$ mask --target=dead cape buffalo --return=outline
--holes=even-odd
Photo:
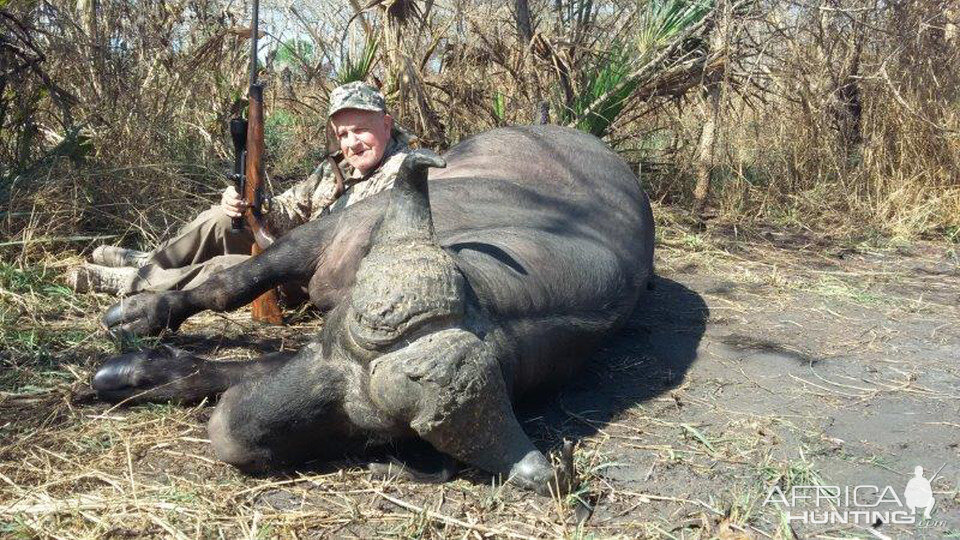
[[[589,360],[592,349],[626,320],[652,275],[653,223],[649,202],[628,166],[598,139],[575,130],[542,126],[495,129],[464,140],[441,158],[425,150],[407,157],[393,189],[296,229],[254,259],[219,273],[194,290],[138,295],[120,301],[104,315],[104,324],[113,331],[144,335],[179,326],[189,316],[205,309],[224,311],[242,307],[268,288],[290,281],[306,284],[312,301],[328,314],[322,333],[295,355],[269,355],[251,362],[215,362],[166,348],[130,353],[109,359],[95,376],[93,386],[106,400],[194,400],[223,393],[207,428],[218,458],[249,471],[337,455],[372,444],[419,436],[440,451],[463,462],[505,477],[517,485],[545,494],[555,474],[547,458],[536,449],[515,418],[512,406],[514,399],[567,378]]]

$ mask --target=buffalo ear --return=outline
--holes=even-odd
[[[411,153],[406,159],[410,160],[411,165],[415,168],[424,168],[428,167],[445,168],[447,164],[443,158],[431,150],[425,149],[418,149]]]

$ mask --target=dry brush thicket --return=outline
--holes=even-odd
[[[307,173],[323,152],[323,119],[327,93],[336,81],[362,77],[383,87],[400,122],[421,137],[421,144],[441,149],[472,133],[496,126],[548,120],[600,134],[641,171],[642,181],[658,201],[744,226],[761,221],[813,228],[839,235],[956,236],[960,222],[960,158],[957,140],[958,10],[945,0],[795,2],[783,0],[612,0],[416,1],[412,0],[269,2],[263,4],[262,78],[268,82],[268,168],[277,187]],[[227,119],[244,107],[249,3],[208,0],[145,2],[107,0],[0,0],[0,196],[5,249],[23,253],[87,246],[71,239],[110,234],[131,245],[150,244],[211,200],[225,185],[221,175],[228,161]]]

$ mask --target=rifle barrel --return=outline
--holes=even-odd
[[[251,87],[257,83],[257,52],[258,44],[259,22],[259,0],[253,0],[252,5],[251,38],[250,80],[250,85]]]

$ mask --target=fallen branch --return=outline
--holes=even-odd
[[[490,528],[482,525],[468,523],[440,513],[422,508],[412,504],[377,491],[377,495],[394,504],[403,508],[419,514],[424,514],[429,517],[450,525],[458,526],[469,530],[476,531],[485,535],[491,535],[502,536],[527,540],[533,540],[535,537],[524,535],[517,533]]]
[[[79,236],[57,237],[44,237],[32,239],[28,239],[16,240],[4,242],[0,242],[0,247],[38,243],[76,242],[82,241],[101,240],[116,238],[121,235],[97,235],[95,236]]]

